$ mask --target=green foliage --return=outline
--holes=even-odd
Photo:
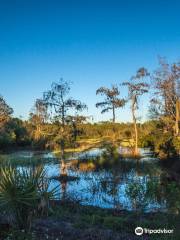
[[[165,158],[172,157],[176,155],[176,151],[175,147],[173,143],[173,136],[171,134],[167,133],[166,133],[163,135],[159,136],[158,140],[155,145],[155,150],[157,154],[158,152],[158,156],[161,158]]]
[[[104,95],[104,99],[103,102],[100,102],[96,103],[96,108],[101,107],[102,109],[101,114],[111,111],[113,112],[113,116],[112,121],[115,122],[115,109],[120,108],[124,106],[126,102],[125,99],[122,98],[122,99],[119,98],[120,92],[117,86],[113,85],[112,86],[110,89],[105,87],[101,87],[96,91],[96,95],[101,94],[99,95]]]
[[[104,146],[105,148],[105,149],[102,154],[102,157],[111,159],[114,158],[112,159],[117,159],[119,156],[118,150],[116,146],[112,144],[108,144]]]
[[[13,109],[9,106],[1,95],[0,96],[0,128],[1,130],[4,126],[4,124],[8,121],[11,116],[13,112]]]
[[[27,232],[23,230],[12,229],[8,232],[2,232],[2,236],[3,238],[1,239],[6,240],[36,240],[35,234],[32,232],[33,233],[29,232],[27,234]],[[1,238],[1,234],[0,236]]]
[[[136,211],[137,210],[144,210],[145,206],[147,205],[146,196],[146,186],[143,184],[139,182],[135,182],[128,184],[126,188],[126,193],[131,200],[132,202],[132,204]]]
[[[46,177],[45,171],[41,168],[31,169],[29,170],[17,169],[9,167],[1,168],[0,175],[1,179],[0,186],[0,207],[4,214],[9,217],[10,220],[16,224],[19,229],[24,229],[28,230],[31,226],[32,219],[38,212],[38,208],[44,210],[48,205],[48,201],[52,198],[54,198],[56,193],[56,189],[49,191],[49,181]],[[43,207],[42,204],[42,200],[43,202]]]
[[[180,151],[180,138],[178,137],[174,137],[172,141],[173,142],[173,146],[174,146],[178,154]]]
[[[1,132],[0,139],[0,150],[5,149],[10,146],[13,146],[15,143],[15,137],[13,133],[3,132],[2,134]]]
[[[120,154],[118,152],[117,147],[111,144],[106,144],[103,146],[104,150],[100,156],[93,157],[89,158],[89,156],[86,156],[80,159],[79,160],[77,164],[85,163],[87,166],[91,167],[91,166],[95,169],[106,168],[110,168],[114,166],[114,164],[118,164],[120,158]]]
[[[5,123],[3,129],[0,129],[0,150],[8,149],[14,147],[23,147],[31,144],[30,137],[28,133],[27,129],[24,122],[21,120],[17,118],[11,118],[13,119],[9,119],[9,121]]]
[[[150,121],[145,123],[141,126],[140,135],[140,147],[148,147],[152,148],[159,158],[164,159],[170,158],[174,157],[178,155],[180,150],[180,140],[178,136],[174,136],[174,135],[173,131],[168,131],[164,129],[165,126],[163,121]]]
[[[168,207],[170,210],[172,212],[176,214],[180,212],[180,189],[177,183],[175,182],[170,182],[172,183],[168,183],[166,188],[164,190],[167,197],[167,201]]]
[[[62,140],[61,129],[61,125],[59,125],[55,122],[49,123],[44,123],[41,127],[42,135],[38,138],[34,134],[34,127],[31,122],[27,121],[23,121],[17,118],[13,118],[8,121],[0,131],[0,150],[4,150],[13,149],[19,147],[23,147],[27,146],[42,150],[45,149],[60,150],[60,141]],[[104,122],[96,124],[85,123],[80,121],[76,125],[73,129],[72,124],[67,124],[64,130],[64,134],[67,133],[66,137],[63,142],[65,149],[69,148],[73,149],[78,146],[79,147],[85,144],[81,140],[92,139],[98,139],[100,142],[117,144],[122,146],[125,141],[127,142],[127,147],[132,147],[133,143],[132,141],[133,137],[133,125],[129,123],[116,123]],[[167,158],[176,156],[180,151],[180,140],[178,136],[174,136],[173,131],[166,131],[164,128],[165,126],[163,121],[148,121],[142,124],[137,124],[139,135],[139,147],[150,147],[161,158]]]
[[[137,226],[141,226],[145,228],[156,229],[164,227],[168,229],[176,229],[173,235],[173,239],[179,239],[180,234],[178,230],[179,226],[179,215],[175,215],[162,212],[152,213],[141,213],[125,211],[116,212],[115,210],[105,209],[89,206],[81,206],[77,205],[71,206],[66,205],[64,206],[56,206],[54,211],[56,218],[61,218],[62,220],[69,221],[78,229],[86,229],[91,228],[89,229],[95,230],[98,228],[110,229],[117,232],[126,234],[130,233],[134,234],[134,230]],[[161,239],[159,234],[157,238],[151,238],[153,239]],[[169,235],[167,238],[163,236],[162,240],[163,239],[169,239]]]

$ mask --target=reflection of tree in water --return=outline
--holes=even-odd
[[[177,182],[173,181],[169,181],[169,180],[166,175],[162,175],[161,179],[160,180],[160,188],[159,192],[161,196],[160,197],[165,200],[167,210],[170,212],[177,214],[180,212],[180,184]]]
[[[160,178],[162,171],[158,164],[137,161],[121,161],[119,165],[109,170],[105,169],[101,169],[92,171],[91,176],[89,180],[89,187],[85,190],[91,194],[89,201],[91,202],[98,203],[98,205],[110,205],[116,208],[122,208],[122,204],[125,208],[130,205],[124,206],[130,202],[131,206],[134,210],[157,209],[160,207],[163,208],[165,205],[165,197],[162,192],[162,188]],[[123,193],[124,195],[123,188],[120,186],[126,186],[126,193],[124,197]],[[123,198],[121,200],[121,193]]]
[[[67,190],[66,192],[67,188],[67,181],[61,181],[61,186],[62,194],[61,199],[64,200],[66,199],[66,194]]]
[[[62,176],[67,176],[67,165],[64,159],[61,159],[60,175]]]
[[[120,160],[118,164],[115,164],[110,167],[99,167],[99,165],[96,166],[96,159],[88,161],[88,157],[83,160],[83,168],[77,169],[80,165],[76,164],[74,170],[80,173],[81,175],[88,184],[88,186],[82,193],[83,196],[87,196],[86,202],[97,205],[102,206],[111,206],[118,209],[127,208],[133,209],[136,211],[157,211],[162,210],[167,208],[169,211],[178,212],[180,207],[180,192],[178,198],[177,196],[180,188],[175,183],[173,186],[171,182],[167,184],[161,176],[164,174],[164,171],[159,163],[155,161],[150,162],[138,160]],[[94,168],[88,167],[93,163]]]
[[[145,179],[138,179],[133,182],[131,182],[128,184],[127,184],[126,188],[125,192],[126,190],[127,199],[130,201],[132,209],[136,211],[139,210],[143,210],[147,207],[148,203],[146,196],[146,186]]]
[[[125,182],[128,183],[125,190],[127,199],[130,203],[133,210],[144,210],[148,208],[154,208],[152,209],[158,208],[159,205],[164,205],[164,204],[159,196],[159,188],[160,184],[159,180],[161,172],[161,170],[157,164],[151,163],[141,162],[137,161],[132,170],[128,180],[128,181]]]
[[[136,160],[134,161],[129,161],[129,163],[124,163],[126,166],[125,165],[123,169],[131,169],[131,171],[133,170],[135,176],[138,177],[148,176],[149,177],[159,177],[161,175],[162,171],[158,162],[149,162]]]
[[[132,208],[133,209],[137,211],[138,210],[165,210],[169,212],[178,213],[179,213],[180,207],[180,186],[176,183],[174,182],[168,183],[158,177],[146,177],[142,179],[137,179],[127,185],[126,190],[127,197],[130,201]]]
[[[68,194],[67,191],[67,181],[61,181],[62,196],[65,200],[69,194],[73,197],[73,195],[78,194],[82,199],[86,203],[95,205],[112,207],[116,209],[120,209],[124,208],[133,209],[136,211],[157,211],[165,209],[178,214],[180,207],[180,187],[175,183],[166,182],[162,175],[166,174],[158,163],[157,164],[153,163],[137,161],[120,161],[120,163],[109,168],[97,168],[94,161],[92,165],[92,159],[88,162],[88,158],[82,161],[77,159],[70,161],[64,161],[64,165],[60,165],[62,174],[65,170],[68,176],[68,168],[70,163],[72,171],[78,175],[86,182],[85,186],[81,186],[74,190],[74,194],[71,190]]]
[[[175,183],[166,183],[164,179],[162,179],[163,171],[159,164],[145,162],[135,161],[122,161],[119,165],[111,169],[101,169],[88,171],[81,171],[81,176],[90,184],[86,190],[85,188],[85,193],[90,193],[87,200],[91,203],[97,204],[101,206],[106,205],[114,207],[119,209],[123,207],[129,207],[137,211],[151,210],[155,211],[161,209],[161,210],[166,209],[172,212],[172,211],[176,213],[179,212],[180,204],[180,197],[177,197],[180,187]],[[120,191],[123,190],[120,186],[125,186],[125,193]],[[122,200],[120,196],[123,196]]]
[[[89,200],[93,202],[98,202],[103,206],[104,204],[113,205],[114,208],[119,208],[120,204],[119,199],[119,186],[121,178],[120,179],[119,175],[117,171],[109,171],[103,170],[105,171],[96,172],[93,174],[91,176],[89,180],[89,185],[86,191],[91,193],[91,197]]]
[[[58,159],[59,157],[59,167],[60,173],[59,171],[59,176],[53,176],[52,178],[60,182],[61,192],[61,200],[63,200],[63,201],[67,199],[69,195],[69,193],[67,193],[68,182],[78,180],[78,177],[76,176],[70,176],[68,172],[68,170],[70,166],[70,161],[67,160],[67,156],[65,154],[63,158],[62,157],[62,156],[58,154],[55,154]]]

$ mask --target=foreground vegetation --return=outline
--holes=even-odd
[[[145,186],[140,179],[127,184],[126,193],[132,202],[133,211],[128,211],[117,208],[105,209],[89,206],[83,206],[80,197],[73,195],[64,194],[60,201],[56,188],[50,190],[49,185],[50,181],[42,167],[43,162],[39,158],[29,159],[24,158],[20,160],[11,158],[10,161],[14,167],[9,167],[5,161],[4,166],[1,171],[0,194],[0,206],[1,210],[0,219],[0,239],[15,239],[19,240],[24,239],[74,239],[72,240],[81,239],[138,239],[134,234],[134,229],[138,226],[153,229],[163,228],[170,229],[174,229],[173,235],[145,235],[144,239],[179,239],[180,235],[179,227],[180,225],[179,217],[180,207],[180,189],[176,181],[169,179],[169,176],[161,174],[160,179],[153,178],[161,173],[153,163],[142,162],[142,166],[137,169],[137,162],[133,161],[127,162],[119,159],[120,157],[115,147],[107,147],[100,157],[95,157],[92,159],[86,159],[86,156],[81,158],[70,167],[78,167],[78,171],[92,171],[92,163],[95,168],[94,170],[106,169],[110,170],[114,166],[119,175],[113,174],[111,179],[103,179],[99,181],[95,178],[92,184],[92,192],[96,185],[108,192],[109,196],[116,194],[119,180],[118,176],[126,175],[134,169],[140,177],[144,173],[148,175],[149,179]],[[156,199],[160,203],[166,201],[168,208],[166,212],[149,212],[143,211],[152,199]],[[65,178],[60,180],[62,187],[67,181]],[[58,159],[51,159],[51,163],[58,163]],[[21,166],[27,166],[23,171]]]
[[[53,202],[51,212],[49,213],[49,217],[43,218],[39,218],[35,220],[31,232],[25,234],[24,231],[9,229],[9,231],[3,232],[0,234],[6,239],[15,239],[19,240],[24,239],[73,239],[97,239],[101,240],[105,239],[140,239],[134,235],[134,230],[138,225],[144,228],[157,229],[161,228],[174,229],[173,235],[162,235],[154,234],[150,236],[148,235],[144,235],[144,239],[152,239],[156,240],[161,239],[168,239],[178,240],[180,236],[180,226],[179,215],[175,215],[163,213],[142,213],[123,211],[109,210],[88,206],[82,206],[74,202],[66,200],[66,202]]]

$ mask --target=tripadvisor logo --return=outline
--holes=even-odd
[[[143,228],[139,227],[136,227],[135,232],[135,234],[140,236],[141,235],[143,234]]]
[[[141,227],[136,227],[135,230],[135,234],[140,236],[141,235],[144,233],[145,234],[171,234],[175,231],[172,229],[164,229],[166,228],[162,229],[150,229],[144,228],[144,229]]]

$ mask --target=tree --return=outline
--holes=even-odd
[[[133,122],[134,126],[135,138],[135,147],[134,154],[137,155],[139,154],[138,149],[138,135],[137,122],[136,111],[139,107],[138,101],[140,96],[144,95],[143,94],[148,92],[149,85],[144,81],[144,78],[148,77],[150,75],[146,69],[142,67],[143,68],[138,69],[136,75],[131,78],[131,81],[127,82],[125,82],[122,84],[128,86],[128,91],[129,99],[131,102],[131,107]]]
[[[173,64],[172,69],[173,74],[175,79],[175,91],[176,95],[175,99],[176,103],[175,105],[176,105],[175,109],[176,114],[175,119],[175,134],[178,135],[179,135],[179,130],[180,114],[180,63],[175,63],[177,64]]]
[[[13,110],[6,102],[2,96],[0,96],[0,128],[2,128],[4,124],[8,121],[13,112]]]
[[[111,89],[105,87],[101,87],[96,91],[96,95],[101,94],[99,95],[105,96],[105,98],[103,102],[98,102],[96,105],[97,109],[98,108],[100,107],[104,109],[101,112],[102,114],[111,110],[112,110],[113,115],[113,119],[112,120],[114,124],[116,118],[115,115],[115,109],[122,107],[125,105],[125,100],[123,99],[118,98],[118,97],[120,94],[120,92],[117,86],[114,85],[113,84]]]
[[[30,139],[28,135],[27,129],[24,121],[18,118],[11,118],[6,125],[5,131],[9,136],[13,137],[14,143],[15,145],[20,146],[24,146],[30,144]]]
[[[81,126],[86,122],[88,117],[86,116],[76,115],[74,116],[68,116],[67,121],[68,124],[71,128],[70,133],[71,133],[70,137],[72,142],[73,142],[74,148],[76,147],[77,137],[81,135],[82,135],[83,131],[84,132]]]
[[[78,114],[76,113],[83,110],[86,108],[86,105],[82,103],[78,100],[76,100],[68,96],[70,91],[70,83],[66,81],[65,82],[62,78],[58,81],[60,82],[55,82],[51,85],[51,89],[48,91],[44,93],[44,95],[43,99],[45,103],[51,110],[51,115],[53,116],[53,120],[58,124],[60,128],[58,134],[57,132],[56,138],[58,142],[60,145],[61,150],[62,166],[62,174],[66,175],[66,169],[64,159],[65,144],[66,140],[68,140],[70,132],[68,126],[69,119],[69,115],[72,115],[72,111],[74,111],[74,114]]]
[[[30,121],[32,124],[34,129],[33,134],[33,136],[35,140],[39,140],[44,133],[42,128],[43,126],[46,122],[48,118],[48,114],[47,110],[48,110],[47,104],[41,99],[37,99],[32,110],[30,114]]]
[[[180,108],[180,63],[171,64],[167,63],[166,59],[160,57],[159,62],[160,67],[154,72],[153,77],[153,81],[154,95],[152,99],[151,100],[151,106],[150,110],[151,116],[162,120],[166,126],[166,130],[168,131],[172,129],[177,136],[179,133],[179,122],[180,118],[179,114]]]
[[[179,129],[180,115],[180,99],[178,98],[177,97],[176,104],[176,110],[175,125],[175,134],[178,135],[179,135]]]

